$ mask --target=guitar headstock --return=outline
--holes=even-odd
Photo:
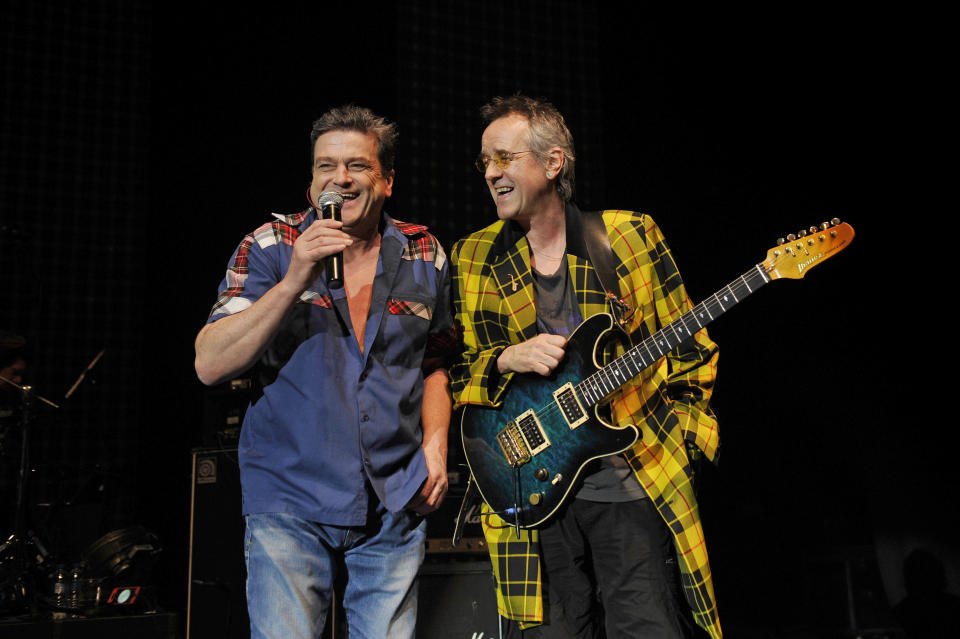
[[[814,226],[797,234],[792,234],[778,241],[778,246],[770,249],[765,260],[761,264],[771,280],[782,278],[799,279],[804,277],[807,271],[831,257],[848,246],[855,234],[853,227],[835,218],[829,223],[825,222],[818,227]]]

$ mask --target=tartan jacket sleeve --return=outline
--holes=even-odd
[[[680,345],[612,398],[618,424],[649,421],[660,405],[668,406],[676,419],[684,440],[694,445],[712,461],[720,445],[716,419],[709,407],[715,379],[718,353],[716,345],[708,336],[706,329],[700,329],[693,340]],[[628,330],[636,343],[671,323],[693,307],[663,235],[651,217],[627,211],[605,211],[604,215],[616,259],[622,298],[631,307]],[[658,429],[654,424],[648,424],[653,431]]]
[[[457,242],[452,251],[450,261],[451,265],[454,318],[461,341],[462,358],[450,369],[451,387],[455,409],[467,404],[498,406],[514,373],[499,374],[496,360],[505,348],[535,335],[535,313],[527,253],[518,245],[502,256],[493,249],[504,223],[498,222]],[[523,238],[520,243],[524,248],[527,242]]]
[[[625,455],[637,478],[672,532],[686,600],[698,624],[715,639],[722,636],[716,609],[712,579],[698,505],[691,481],[692,474],[687,443],[693,444],[711,460],[715,458],[719,443],[717,421],[709,407],[716,373],[718,350],[702,328],[692,339],[680,345],[613,396],[611,405],[617,424],[635,423],[641,431],[641,438]],[[628,329],[636,341],[652,334],[671,323],[693,307],[662,233],[651,217],[625,211],[604,211],[604,219],[609,231],[623,298],[633,310]]]

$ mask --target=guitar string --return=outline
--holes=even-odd
[[[667,355],[675,346],[669,347],[665,354],[655,337],[661,334],[668,335],[667,331],[671,328],[677,339],[677,345],[693,336],[696,331],[690,331],[687,320],[694,322],[700,330],[716,317],[710,312],[710,303],[714,303],[713,310],[722,309],[718,316],[766,283],[764,276],[758,274],[757,267],[754,267],[702,302],[688,311],[653,335],[649,336],[608,364],[585,378],[578,385],[591,381],[585,385],[591,389],[599,385],[604,392],[604,397],[614,392],[631,379],[642,372]],[[653,361],[647,363],[646,358],[640,355],[643,366],[624,381],[619,382],[614,372],[612,377],[610,371],[615,369],[619,371],[622,365],[626,366],[628,374],[632,372],[630,366],[625,363],[629,360],[637,369],[634,355],[644,348]],[[735,301],[725,308],[718,296],[726,290],[730,292]],[[697,311],[702,305],[711,319],[704,323],[697,319]],[[656,350],[661,353],[660,357],[654,357],[650,346],[656,346]],[[760,277],[760,281],[754,281],[755,286],[751,287],[747,279],[748,277],[755,280]],[[677,323],[687,335],[679,336]],[[609,385],[613,385],[612,391],[605,388]]]
[[[694,335],[686,321],[691,320],[701,329],[761,287],[771,281],[761,263],[756,265],[666,326],[628,350],[622,355],[574,385],[581,396],[586,396],[589,389],[591,395],[601,393],[597,400],[588,396],[588,407],[596,406],[622,386],[667,355],[673,348]],[[667,335],[668,328],[672,330],[677,341],[664,352],[655,336],[662,334]],[[550,417],[554,414],[553,407],[560,411],[555,402],[550,403],[535,410],[535,414]],[[725,307],[720,297],[726,291],[733,295],[734,301]],[[709,319],[705,323],[697,318],[698,310],[702,307],[706,311]],[[682,338],[678,334],[677,324],[681,325],[686,334]],[[648,364],[646,358],[642,355],[641,350],[646,350],[651,360]],[[637,368],[635,359],[638,352],[642,366]],[[653,357],[652,345],[660,353],[660,357]],[[626,377],[620,369],[623,365],[631,375]],[[618,382],[617,373],[627,379]],[[627,362],[629,361],[637,371],[633,372]],[[667,336],[665,341],[669,346],[670,340]],[[612,369],[617,371],[611,376]],[[749,286],[752,279],[754,286]]]
[[[646,338],[623,354],[574,385],[580,396],[586,395],[585,390],[579,390],[582,385],[593,394],[599,393],[601,397],[595,400],[588,396],[585,410],[598,405],[635,377],[667,356],[671,350],[684,341],[691,338],[698,331],[751,294],[768,281],[758,271],[759,264],[734,280],[663,328]],[[555,399],[533,410],[534,415],[538,418],[550,419],[563,412]],[[663,334],[668,345],[672,342],[668,335],[667,330],[672,330],[676,344],[668,347],[665,354],[656,337]],[[725,307],[720,298],[725,290],[733,296],[734,300]],[[702,306],[709,316],[708,322],[701,322],[697,317],[697,311]],[[609,372],[613,369],[619,369],[624,366],[629,377],[620,370],[620,376],[626,378],[620,382],[617,377]],[[634,358],[642,350],[646,350],[652,361],[648,362],[641,352],[639,356],[642,366],[638,367]],[[697,325],[697,331],[691,331],[687,323],[688,319]],[[751,287],[747,278],[755,279],[755,286]],[[660,353],[660,357],[654,357],[651,347]],[[677,324],[681,325],[685,336],[680,334]]]

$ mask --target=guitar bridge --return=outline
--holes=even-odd
[[[580,403],[573,386],[573,384],[568,382],[552,393],[554,398],[570,428],[572,430],[588,420],[588,415]]]
[[[516,467],[528,462],[533,456],[547,448],[550,444],[533,410],[528,410],[509,423],[497,435],[497,440],[510,466]]]

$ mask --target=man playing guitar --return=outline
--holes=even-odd
[[[708,406],[716,373],[717,349],[703,328],[608,397],[614,426],[636,425],[640,437],[620,454],[598,458],[583,467],[565,502],[542,525],[519,525],[517,511],[536,508],[538,494],[521,495],[513,512],[492,513],[488,506],[483,521],[497,583],[498,604],[513,636],[578,637],[684,637],[692,632],[691,620],[714,639],[721,637],[708,559],[691,478],[690,455],[703,453],[712,460],[719,444],[716,419]],[[569,337],[581,322],[599,313],[615,311],[625,332],[637,342],[678,318],[693,307],[660,230],[649,216],[627,211],[604,210],[601,218],[611,245],[618,289],[608,296],[589,256],[581,213],[573,202],[574,142],[561,114],[549,103],[518,95],[493,100],[482,109],[486,123],[477,164],[490,190],[500,220],[456,243],[451,258],[455,320],[462,332],[464,356],[450,371],[455,406],[499,408],[522,377],[553,376],[564,366]],[[609,355],[623,353],[622,344],[603,347]],[[680,583],[689,612],[679,603]]]

